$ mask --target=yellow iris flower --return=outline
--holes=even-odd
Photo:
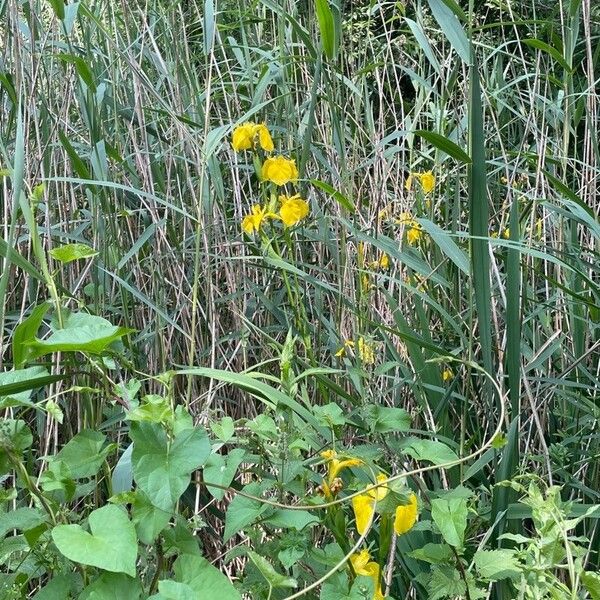
[[[379,501],[383,500],[389,491],[387,487],[382,486],[373,490],[369,490],[363,494],[356,496],[352,498],[352,505],[355,517],[357,530],[360,535],[363,535],[372,519],[375,509],[375,500]],[[381,483],[387,480],[386,474],[379,474],[377,477],[377,483]]]
[[[287,183],[296,181],[298,178],[298,171],[294,160],[280,155],[279,156],[271,157],[266,159],[262,166],[261,175],[263,180],[271,181],[278,186],[282,186]]]
[[[309,212],[309,206],[307,202],[301,198],[299,194],[290,197],[284,195],[278,196],[281,203],[279,214],[285,226],[293,226],[307,216]]]
[[[443,381],[447,381],[451,379],[453,376],[453,371],[449,368],[447,368],[443,371],[442,376]]]
[[[322,452],[320,456],[328,462],[328,470],[327,481],[330,485],[340,472],[342,469],[363,464],[362,460],[355,458],[339,459],[336,451],[331,449]]]
[[[411,492],[409,499],[409,504],[398,506],[396,510],[394,525],[394,530],[397,535],[402,535],[410,530],[416,523],[418,515],[418,508],[416,495]]]
[[[242,221],[242,230],[249,235],[256,233],[259,231],[264,221],[268,218],[278,218],[278,216],[268,211],[268,207],[262,207],[259,205],[254,205],[251,210],[251,213],[245,216]]]
[[[405,185],[406,190],[410,191],[412,187],[412,183],[414,178],[418,179],[421,185],[422,189],[425,194],[430,194],[434,189],[436,180],[431,170],[426,172],[418,173],[410,173],[406,180]]]
[[[378,563],[370,560],[371,556],[367,550],[362,550],[361,552],[351,555],[349,560],[356,575],[371,577],[374,582],[375,592],[373,596],[373,600],[384,600],[384,596],[381,587],[379,573],[380,575],[380,568]]]
[[[406,212],[400,214],[398,219],[396,221],[397,224],[404,225],[406,229],[406,234],[407,242],[411,245],[416,244],[421,238],[423,234],[422,228],[420,224],[414,219],[410,213]]]
[[[258,142],[262,149],[268,152],[272,152],[274,148],[273,140],[269,131],[265,124],[256,124],[251,122],[247,122],[235,128],[232,134],[232,147],[237,152],[255,148],[258,136]]]

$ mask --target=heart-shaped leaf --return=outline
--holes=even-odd
[[[168,445],[166,433],[160,425],[150,422],[132,422],[130,432],[134,445],[132,459],[134,478],[139,488],[145,492],[155,506],[169,512],[188,486],[191,473],[205,463],[212,449],[206,432],[200,428],[185,429],[177,434],[172,442]]]
[[[67,558],[75,562],[96,567],[110,572],[125,573],[135,578],[136,571],[137,541],[134,525],[129,521],[125,510],[113,505],[108,505],[89,513],[88,522],[91,533],[85,532],[81,526],[73,524],[56,526],[52,531],[52,537],[59,551]]]

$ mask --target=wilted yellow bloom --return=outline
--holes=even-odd
[[[503,231],[503,236],[505,239],[509,239],[510,237],[510,230],[509,228],[505,228],[504,233]]]
[[[271,181],[278,186],[282,186],[289,182],[293,182],[297,180],[298,176],[298,171],[294,160],[286,158],[280,155],[271,158],[267,158],[263,164],[261,172],[262,178],[265,180]]]
[[[373,344],[366,340],[362,336],[358,340],[358,353],[361,360],[364,364],[375,364],[375,353]]]
[[[414,175],[410,174],[409,175],[406,180],[405,185],[405,189],[408,191],[410,191],[412,186],[413,176]]]
[[[279,196],[279,200],[281,201],[280,216],[285,226],[293,226],[308,215],[309,211],[309,205],[305,200],[301,199],[299,194],[290,197],[283,195]]]
[[[397,506],[394,523],[394,530],[397,535],[401,535],[409,531],[414,525],[416,523],[418,514],[417,499],[415,494],[411,493],[409,500],[409,504],[400,506]]]
[[[256,144],[256,139],[258,136],[258,141],[263,150],[270,152],[275,148],[269,131],[265,124],[256,124],[251,122],[247,122],[234,129],[232,136],[232,147],[237,152],[249,149],[254,148]]]
[[[342,469],[363,464],[363,461],[357,458],[338,459],[336,450],[327,450],[322,452],[321,453],[321,457],[327,461],[328,465],[327,481],[330,485]]]
[[[451,369],[449,368],[447,368],[443,371],[442,376],[443,381],[447,381],[451,379],[453,377],[453,373]]]
[[[259,231],[263,221],[269,218],[277,218],[277,215],[269,212],[266,206],[264,208],[259,205],[254,205],[252,208],[252,212],[244,217],[242,221],[242,227],[243,231],[250,235]]]
[[[373,261],[370,266],[374,269],[386,270],[389,268],[390,262],[389,256],[385,253],[382,253],[378,260]]]
[[[427,171],[418,175],[421,183],[422,188],[425,194],[431,193],[435,187],[435,177],[431,171]]]
[[[384,600],[384,595],[383,595],[379,578],[380,568],[377,562],[370,561],[370,553],[366,550],[359,552],[350,556],[350,561],[355,574],[361,576],[367,576],[372,578],[374,582],[375,592],[373,596],[373,600]]]

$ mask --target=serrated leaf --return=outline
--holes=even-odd
[[[408,555],[416,559],[433,564],[437,564],[446,563],[452,560],[454,556],[450,547],[445,544],[440,544],[428,543],[421,548],[409,552]]]
[[[474,558],[475,565],[481,577],[492,581],[496,581],[509,578],[515,578],[520,576],[521,572],[521,568],[513,550],[505,549],[496,549],[494,550],[479,550],[475,553]]]

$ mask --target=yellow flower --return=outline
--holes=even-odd
[[[361,360],[364,364],[375,364],[375,353],[374,349],[373,344],[367,341],[361,336],[358,340],[358,350],[359,356]]]
[[[451,369],[449,368],[447,368],[443,371],[442,376],[443,381],[447,381],[451,379],[453,377],[453,373]]]
[[[422,229],[420,224],[413,220],[411,220],[407,225],[407,240],[410,245],[414,245],[419,241],[423,234]]]
[[[394,530],[397,535],[401,535],[409,531],[414,525],[416,523],[418,514],[417,499],[415,494],[411,493],[409,500],[409,504],[398,506],[396,510],[394,525]]]
[[[362,494],[352,498],[352,504],[356,522],[356,527],[359,534],[363,535],[367,528],[373,516],[375,509],[375,500],[380,501],[384,499],[389,490],[385,485],[372,490],[370,490]],[[382,483],[388,479],[384,473],[377,476],[377,483]]]
[[[268,211],[267,207],[262,208],[259,204],[252,207],[252,212],[244,217],[242,221],[242,227],[243,231],[250,235],[259,231],[263,221],[270,217],[272,218],[278,216]]]
[[[259,142],[262,149],[267,152],[273,152],[274,148],[273,140],[269,131],[265,124],[260,124],[255,126],[255,136],[258,132]]]
[[[257,135],[259,144],[265,151],[269,152],[273,151],[274,147],[272,139],[269,131],[265,124],[255,124],[251,122],[247,122],[234,129],[232,136],[232,146],[234,150],[238,152],[244,150],[255,148]]]
[[[282,220],[285,226],[293,226],[308,215],[309,211],[309,205],[305,200],[301,199],[299,194],[292,196],[288,196],[282,195],[278,197],[282,204],[279,213]]]
[[[247,122],[234,129],[232,136],[232,146],[235,151],[238,152],[252,148],[254,144],[255,126],[252,122]]]
[[[352,505],[356,522],[356,528],[360,536],[364,534],[372,519],[375,509],[375,500],[370,494],[362,494],[352,498]]]
[[[510,237],[510,229],[508,228],[506,228],[503,233],[503,237],[506,239],[509,239]]]
[[[420,180],[421,185],[424,192],[426,194],[430,193],[435,187],[435,177],[431,171],[427,171],[418,175]]]
[[[326,450],[321,453],[321,457],[327,461],[328,465],[328,474],[327,479],[329,484],[331,484],[341,470],[345,468],[356,466],[363,464],[362,460],[355,458],[350,458],[341,460],[337,458],[338,454],[335,450]]]
[[[294,160],[286,158],[280,155],[275,157],[267,158],[263,164],[261,172],[262,178],[265,180],[271,181],[278,186],[282,186],[289,182],[293,182],[297,180],[298,176],[298,171]]]
[[[373,596],[373,600],[384,600],[384,595],[383,595],[379,579],[380,568],[377,562],[370,561],[370,553],[366,550],[359,552],[350,556],[350,561],[355,574],[359,576],[367,576],[372,578],[374,582],[375,592]]]
[[[346,354],[346,349],[349,348],[353,348],[355,345],[353,341],[351,340],[345,340],[342,346],[335,354],[336,357],[344,357]]]
[[[374,269],[385,270],[389,269],[390,261],[389,257],[386,253],[382,253],[378,260],[373,261],[370,266]]]

